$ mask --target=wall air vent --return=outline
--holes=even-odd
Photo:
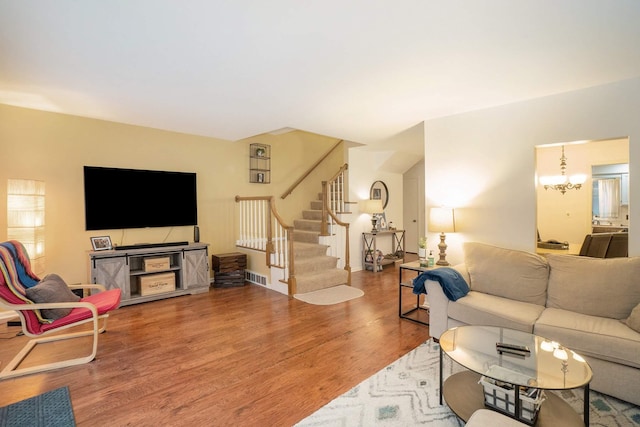
[[[251,283],[253,283],[259,285],[266,286],[267,284],[267,280],[266,276],[257,273],[249,270],[245,270],[245,280]]]

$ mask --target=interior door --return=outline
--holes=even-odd
[[[403,184],[403,222],[405,230],[405,251],[412,253],[417,253],[418,249],[419,229],[418,225],[419,213],[419,204],[418,181],[414,178],[405,178]]]

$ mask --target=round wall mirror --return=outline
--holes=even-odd
[[[370,199],[377,200],[381,200],[383,204],[383,209],[387,207],[389,196],[388,189],[386,185],[383,181],[378,180],[373,183],[370,189]]]

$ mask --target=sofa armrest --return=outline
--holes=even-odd
[[[470,276],[469,274],[465,263],[462,263],[454,265],[453,264],[452,268],[458,271],[462,276],[470,288],[471,286]]]
[[[427,280],[425,283],[429,304],[429,329],[430,335],[434,338],[439,339],[440,335],[448,329],[448,310],[449,300],[445,294],[439,282],[432,280]],[[465,263],[461,263],[451,267],[459,272],[467,283],[470,283],[469,275]]]
[[[448,307],[449,301],[438,281],[431,280],[427,280],[425,284],[427,291],[427,296],[429,303],[429,333],[433,338],[438,339],[447,330],[448,318]]]

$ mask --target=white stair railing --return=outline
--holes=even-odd
[[[346,212],[345,206],[346,202],[344,198],[346,171],[349,166],[345,163],[331,180],[322,182],[322,217],[320,238],[320,242],[329,246],[329,255],[338,258],[338,267],[349,272],[347,285],[351,285],[351,274],[349,248],[349,223],[341,221],[338,215]]]
[[[236,196],[235,200],[239,205],[239,222],[238,239],[235,246],[265,252],[266,266],[279,268],[283,270],[283,276],[281,280],[287,283],[289,295],[293,295],[296,290],[293,253],[293,226],[287,226],[276,210],[273,196],[264,196],[246,197]]]
[[[345,197],[346,183],[348,164],[344,164],[333,178],[328,181],[328,191],[329,197],[328,201],[330,210],[338,214],[347,212]]]

